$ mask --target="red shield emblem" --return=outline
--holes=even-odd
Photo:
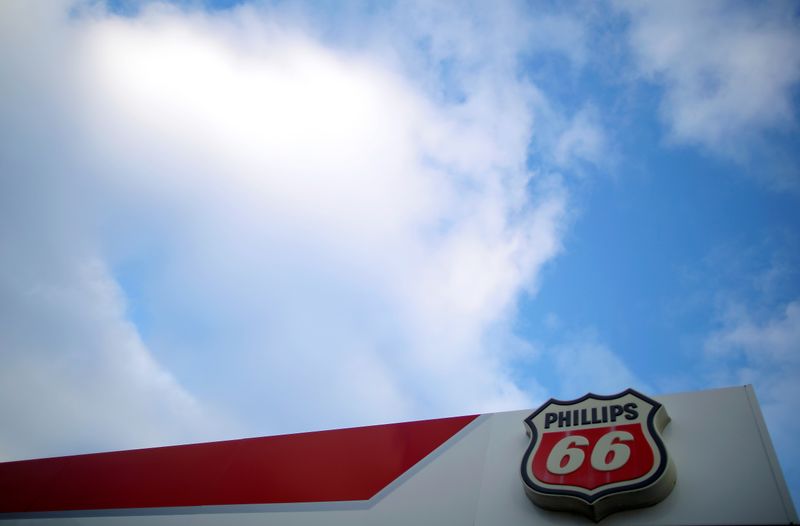
[[[670,420],[665,408],[659,403],[629,388],[622,393],[608,397],[589,394],[577,400],[567,402],[551,399],[524,420],[531,441],[522,459],[521,472],[527,495],[536,504],[547,509],[576,511],[598,521],[610,513],[628,508],[650,506],[660,501],[669,494],[676,481],[675,470],[660,434]]]

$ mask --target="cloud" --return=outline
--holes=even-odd
[[[204,408],[156,362],[124,315],[124,302],[102,263],[88,260],[64,261],[63,257],[56,256],[34,274],[5,259],[4,267],[1,347],[3,351],[3,366],[0,372],[0,415],[8,425],[0,437],[0,456],[5,460],[62,451],[83,452],[101,449],[165,444],[218,435],[222,429],[216,428],[223,420]],[[20,247],[6,243],[10,239],[3,237],[4,246]]]
[[[608,142],[602,126],[598,122],[597,112],[591,108],[584,108],[573,116],[567,127],[559,134],[554,150],[554,156],[556,164],[565,168],[579,165],[581,161],[599,165],[611,160],[608,148]]]
[[[105,261],[98,254],[86,232],[80,204],[72,199],[86,189],[74,159],[65,151],[69,148],[61,112],[65,93],[52,93],[49,88],[69,79],[68,66],[52,62],[59,43],[70,42],[69,32],[59,21],[57,3],[53,11],[31,2],[3,3],[0,62],[0,76],[7,84],[0,106],[3,124],[0,129],[0,208],[0,245],[2,249],[0,280],[0,417],[6,423],[0,436],[0,458],[7,459],[102,449],[154,445],[218,436],[226,419],[188,393],[169,371],[165,370],[143,343],[127,316],[127,304]],[[39,30],[49,31],[54,40],[41,39]]]
[[[671,141],[702,146],[726,157],[742,160],[764,141],[769,132],[794,130],[796,126],[796,110],[792,95],[800,78],[800,32],[794,6],[780,3],[672,2],[668,4],[627,2],[616,3],[629,17],[629,42],[639,73],[664,87],[661,115],[669,127]]]
[[[780,315],[773,319],[769,319],[760,324],[754,321],[746,311],[735,309],[729,312],[725,330],[715,333],[706,344],[708,352],[719,357],[742,353],[749,362],[767,364],[800,365],[800,302],[793,301],[788,304]]]
[[[531,21],[531,25],[528,30],[531,38],[538,49],[549,50],[560,53],[569,59],[569,63],[577,68],[583,67],[588,59],[587,29],[584,22],[573,16],[562,13],[556,14],[541,14]]]
[[[12,206],[3,209],[4,249],[18,255],[15,263],[3,258],[2,311],[15,313],[3,337],[4,372],[14,375],[0,401],[6,425],[0,443],[12,457],[31,433],[43,438],[30,449],[38,454],[200,439],[228,435],[272,433],[526,406],[535,387],[518,388],[509,372],[509,352],[498,343],[508,339],[519,293],[535,290],[539,270],[559,252],[569,196],[560,178],[528,166],[528,144],[548,122],[534,123],[537,88],[516,75],[513,57],[521,43],[497,25],[517,14],[500,10],[500,21],[473,14],[449,17],[415,8],[386,16],[420,20],[433,15],[437,24],[413,26],[399,43],[431,38],[431,47],[398,44],[399,54],[387,59],[385,40],[353,46],[328,43],[313,23],[294,23],[287,13],[246,6],[215,14],[150,3],[131,19],[110,15],[94,7],[17,2],[4,4],[3,17],[31,30],[6,33],[2,58],[3,76],[25,85],[4,103],[3,138],[8,138],[2,160],[16,176],[2,178],[2,194]],[[430,79],[456,90],[442,98]],[[462,23],[474,28],[470,35],[460,35]]]
[[[597,339],[593,334],[589,333],[572,337],[565,342],[549,348],[544,354],[544,363],[552,363],[552,373],[556,380],[554,390],[561,399],[574,399],[588,392],[606,395],[616,393],[631,387],[647,392],[653,392],[628,366],[619,355]]]

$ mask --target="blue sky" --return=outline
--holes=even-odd
[[[800,492],[800,454],[796,447],[800,390],[800,175],[798,129],[800,30],[797,7],[789,3],[686,2],[498,3],[491,8],[469,3],[103,2],[6,1],[0,8],[0,219],[0,350],[1,458],[9,459],[299,431],[534,406],[550,396],[566,398],[633,387],[656,394],[754,383],[795,500]]]

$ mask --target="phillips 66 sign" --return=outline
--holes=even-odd
[[[597,522],[614,511],[652,505],[664,499],[675,485],[676,473],[660,434],[670,420],[664,407],[659,403],[629,388],[620,394],[608,397],[589,394],[577,400],[566,402],[551,399],[524,420],[531,441],[522,459],[521,473],[527,495],[535,503],[545,509],[579,511]]]

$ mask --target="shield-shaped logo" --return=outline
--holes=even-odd
[[[552,398],[524,420],[531,441],[522,459],[521,472],[527,495],[536,504],[547,509],[576,511],[598,522],[610,513],[624,509],[649,506],[661,501],[669,494],[676,482],[676,472],[660,434],[670,420],[663,405],[631,389],[612,396],[587,395],[574,401],[559,401]]]

